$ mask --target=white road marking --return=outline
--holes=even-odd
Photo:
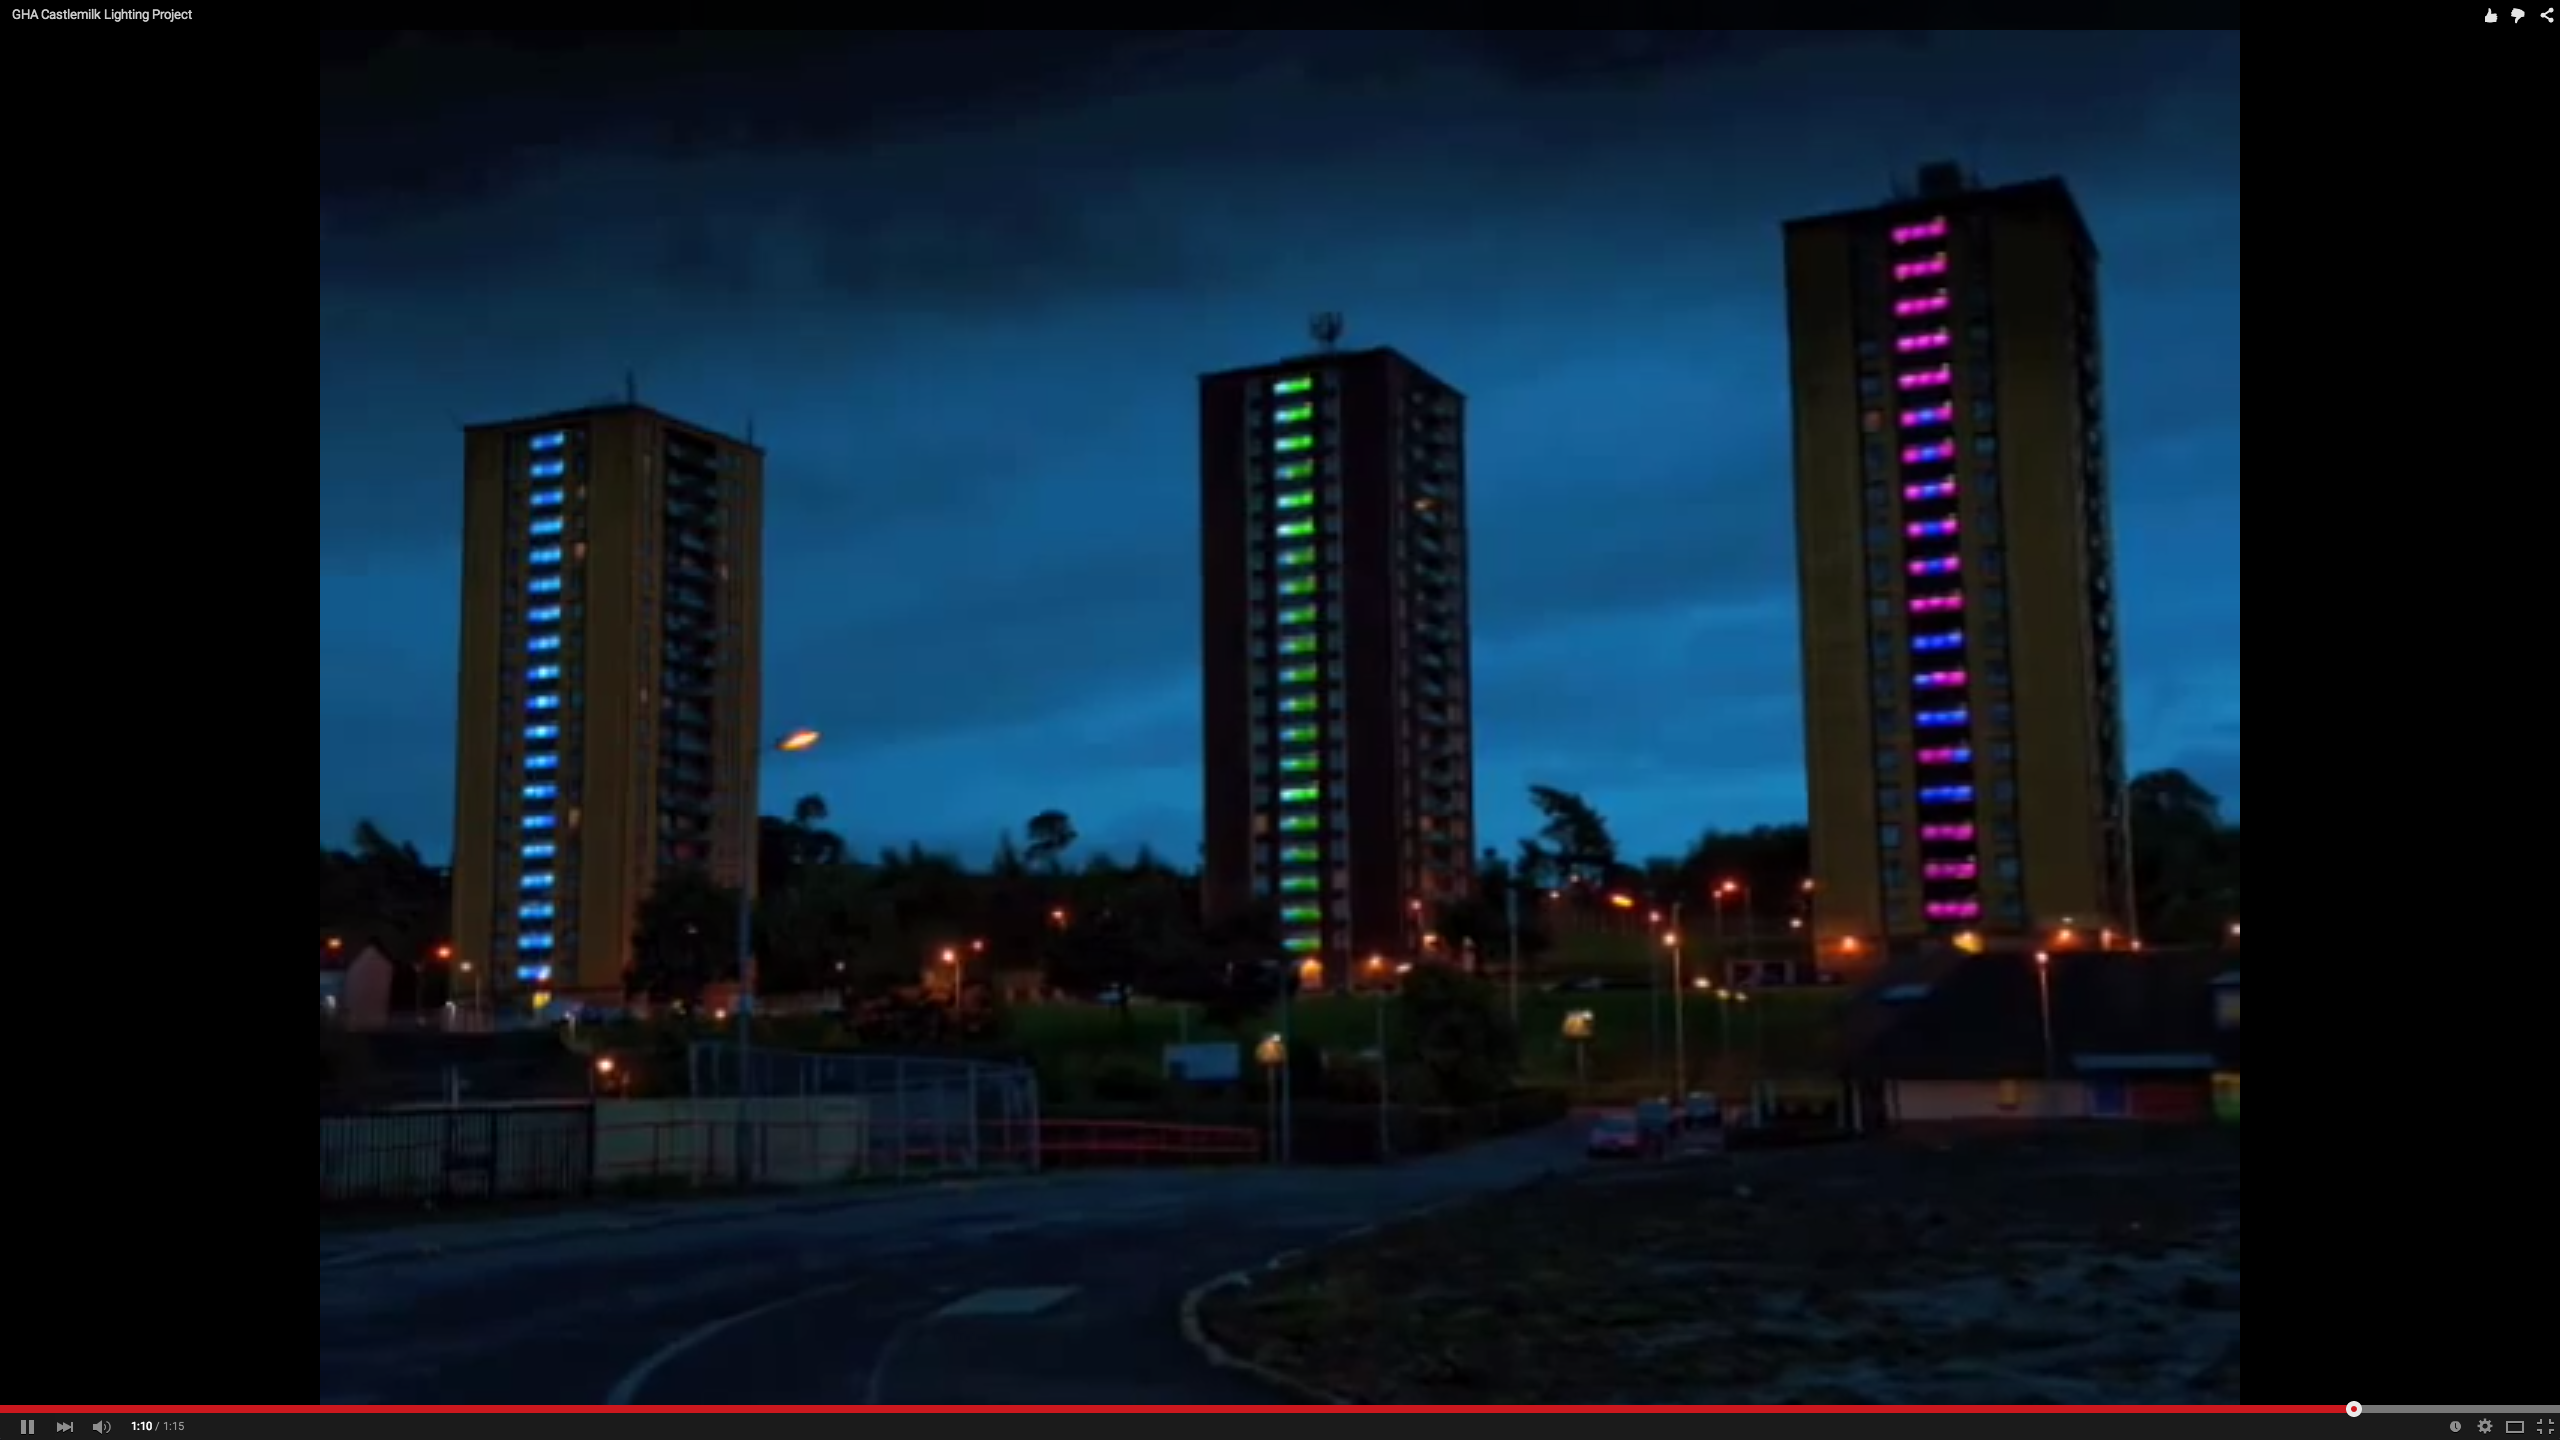
[[[981,1290],[946,1305],[929,1317],[934,1320],[987,1317],[1020,1317],[1040,1314],[1055,1307],[1076,1293],[1075,1287],[1026,1287]]]
[[[704,1324],[672,1340],[621,1376],[610,1389],[604,1403],[614,1406],[632,1405],[661,1368],[726,1332],[796,1305],[856,1290],[865,1282],[854,1281],[833,1283],[796,1293]]]

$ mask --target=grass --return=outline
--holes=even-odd
[[[1582,1072],[1595,1083],[1658,1077],[1672,1068],[1673,1013],[1668,993],[1660,1000],[1642,989],[1552,994],[1524,988],[1519,1001],[1524,1066],[1533,1080],[1568,1080],[1577,1073],[1573,1048],[1561,1035],[1565,1015],[1589,1010],[1594,1026]],[[1725,1006],[1706,993],[1688,992],[1681,1021],[1693,1073],[1710,1073],[1727,1057],[1737,1066],[1775,1070],[1827,1070],[1835,1064],[1834,1042],[1842,995],[1837,990],[1759,991],[1748,1004]],[[1124,1016],[1109,1006],[1071,1004],[1017,1006],[1006,1018],[1016,1041],[1039,1052],[1158,1054],[1162,1045],[1185,1039],[1252,1041],[1277,1025],[1277,1014],[1263,1017],[1239,1033],[1216,1030],[1184,1006],[1140,1003]],[[1330,1050],[1362,1050],[1375,1043],[1376,997],[1329,995],[1303,997],[1292,1006],[1292,1032]]]
[[[1224,1346],[1357,1402],[1431,1404],[1676,1403],[2215,1403],[2239,1398],[2239,1140],[2230,1128],[2115,1125],[1934,1136],[1916,1131],[1850,1145],[1602,1171],[1390,1229],[1208,1303],[1203,1320]]]

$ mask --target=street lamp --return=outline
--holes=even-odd
[[[1275,1164],[1285,1164],[1288,1158],[1287,1131],[1282,1104],[1282,1074],[1288,1059],[1288,1043],[1280,1033],[1268,1033],[1257,1043],[1254,1053],[1266,1076],[1266,1105],[1271,1157]]]
[[[757,820],[749,813],[740,850],[736,947],[739,984],[737,1011],[737,1045],[739,1069],[739,1105],[736,1129],[736,1174],[742,1188],[752,1183],[756,1175],[753,1112],[756,1083],[752,1026],[756,984],[753,927],[754,852]],[[820,743],[819,731],[805,728],[790,731],[771,743],[775,753],[802,753]]]
[[[1593,1036],[1595,1025],[1593,1012],[1586,1009],[1568,1012],[1562,1018],[1561,1035],[1574,1049],[1577,1084],[1578,1088],[1587,1088],[1587,1047]]]
[[[2055,1060],[2050,987],[2050,958],[2048,952],[2040,950],[2034,953],[2034,960],[2038,991],[2040,1034],[2044,1076],[2050,1082],[2055,1075]]]
[[[1685,1033],[1686,992],[1684,969],[1684,955],[1680,922],[1683,906],[1675,900],[1672,910],[1672,929],[1662,937],[1669,950],[1670,980],[1673,1026],[1675,1097],[1685,1097],[1687,1093],[1687,1063]]]
[[[1378,1156],[1382,1162],[1392,1157],[1390,1114],[1390,1070],[1387,1010],[1391,989],[1384,976],[1384,957],[1374,954],[1367,961],[1374,978],[1374,1040],[1377,1056],[1377,1085],[1376,1124]]]

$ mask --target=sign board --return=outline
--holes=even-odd
[[[1180,1083],[1221,1084],[1238,1082],[1242,1075],[1242,1046],[1232,1042],[1167,1043],[1163,1048],[1164,1073],[1168,1079]]]

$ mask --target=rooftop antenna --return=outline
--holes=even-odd
[[[1328,311],[1315,313],[1310,319],[1309,330],[1322,352],[1331,353],[1336,350],[1345,328],[1344,316],[1339,312]]]

